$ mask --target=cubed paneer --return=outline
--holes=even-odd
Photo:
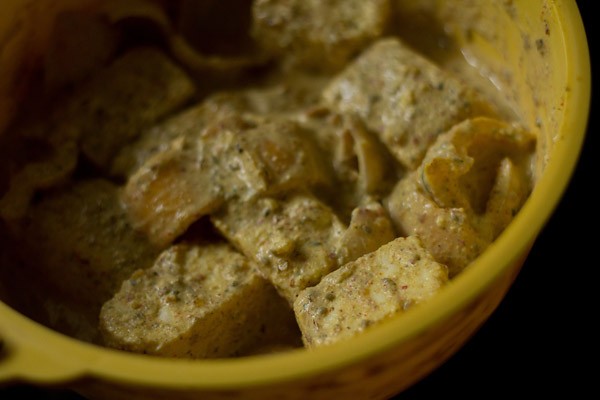
[[[297,193],[281,198],[261,198],[251,202],[231,202],[220,212],[213,215],[211,219],[220,232],[243,253],[254,261],[261,272],[291,304],[302,289],[317,284],[323,276],[337,268],[336,246],[340,237],[346,228],[331,209],[309,193]]]
[[[253,5],[252,11],[253,19],[252,34],[263,47],[279,56],[284,56],[290,64],[325,69],[335,69],[342,66],[372,40],[382,34],[386,27],[390,16],[390,0],[334,0],[325,2],[318,0],[256,0]]]
[[[143,131],[135,141],[122,147],[113,161],[111,171],[112,175],[128,178],[136,171],[152,156],[168,149],[171,141],[179,137],[198,137],[208,124],[214,123],[224,117],[236,114],[247,107],[241,96],[230,95],[225,93],[218,93],[207,98],[200,102],[179,111],[160,122]]]
[[[248,259],[225,243],[179,243],[162,252],[151,268],[137,271],[126,280],[117,294],[103,305],[100,315],[100,328],[106,345],[117,349],[154,355],[191,358],[211,358],[237,356],[260,343],[264,343],[265,336],[272,335],[277,331],[298,332],[290,307],[277,293],[269,283],[258,275]]]
[[[221,119],[207,126],[201,135],[181,137],[172,141],[169,148],[153,156],[131,176],[126,185],[123,198],[134,226],[147,234],[154,243],[163,246],[170,243],[201,217],[215,211],[226,201],[231,199],[250,200],[260,194],[267,194],[327,183],[326,169],[321,166],[318,150],[298,124],[290,121],[253,116],[236,115]]]
[[[203,158],[211,155],[209,150],[193,139],[183,137],[172,141],[167,148],[148,159],[146,163],[131,176],[124,187],[121,196],[130,220],[135,229],[143,233],[153,243],[161,248],[165,248],[203,216],[218,209],[224,201],[224,189],[212,176],[220,171],[204,167]]]
[[[460,272],[482,252],[491,243],[489,235],[480,233],[477,228],[478,220],[473,214],[462,208],[446,208],[437,206],[424,189],[420,182],[417,172],[413,171],[399,182],[385,201],[385,205],[398,233],[403,236],[416,235],[420,237],[424,245],[436,260],[448,266],[451,277],[455,276]]]
[[[438,292],[448,281],[448,272],[446,266],[435,261],[416,236],[397,238],[373,252],[369,253],[325,276],[317,286],[307,288],[300,293],[293,306],[305,345],[310,348],[331,344],[353,336],[373,325],[425,302]]]
[[[133,140],[146,128],[180,107],[194,95],[195,89],[193,82],[183,70],[175,64],[159,49],[142,47],[130,50],[105,69],[94,76],[95,77],[67,102],[67,119],[77,125],[83,153],[97,165],[106,168],[120,148]]]
[[[134,230],[127,221],[126,213],[119,200],[117,186],[107,181],[98,179],[79,182],[62,189],[44,194],[19,223],[12,227],[14,235],[22,246],[15,250],[22,255],[27,267],[38,274],[40,280],[44,281],[49,293],[54,293],[68,303],[80,305],[96,318],[102,304],[117,292],[121,282],[126,279],[137,269],[149,267],[159,252],[139,233]]]
[[[517,213],[530,193],[532,186],[529,170],[535,141],[533,136],[521,129],[497,120],[486,118],[476,118],[458,124],[438,138],[428,151],[420,167],[400,180],[385,202],[387,208],[398,232],[403,235],[417,235],[421,237],[425,246],[433,255],[435,259],[449,267],[451,277],[456,275],[485,250]]]
[[[428,148],[436,138],[457,123],[469,117],[482,114],[492,114],[491,107],[478,96],[471,88],[412,49],[397,38],[383,38],[374,43],[333,80],[323,93],[324,102],[339,111],[356,115],[364,121],[368,129],[376,133],[400,163],[409,169],[415,169],[420,163]]]

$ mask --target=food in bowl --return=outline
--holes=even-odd
[[[394,2],[257,1],[234,10],[188,2],[103,2],[99,10],[69,12],[58,16],[37,84],[29,92],[43,94],[34,108],[18,116],[3,137],[9,180],[0,203],[0,211],[15,262],[3,271],[37,290],[35,296],[18,300],[17,309],[48,326],[80,340],[127,351],[162,356],[192,358],[235,357],[302,347],[318,347],[352,337],[389,318],[412,309],[432,298],[476,259],[496,239],[517,214],[535,185],[536,135],[525,127],[494,88],[440,63],[416,47],[415,38],[393,30],[401,16]],[[247,24],[247,31],[225,26],[225,34],[214,41],[205,34],[233,16]],[[79,54],[79,39],[87,52]]]

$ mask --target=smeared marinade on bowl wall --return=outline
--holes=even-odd
[[[545,160],[536,159],[536,125],[481,74],[499,74],[503,71],[478,71],[459,54],[457,44],[435,28],[430,35],[414,34],[429,23],[420,11],[429,2],[408,2],[399,9],[394,1],[265,1],[246,3],[133,1],[90,2],[90,8],[58,13],[44,44],[33,42],[29,88],[18,88],[28,103],[5,128],[3,136],[3,196],[0,202],[3,232],[12,251],[2,273],[35,290],[26,298],[6,287],[8,303],[43,324],[78,339],[124,350],[177,357],[217,357],[238,356],[335,342],[425,302],[458,275],[496,239],[523,205]],[[254,343],[241,342],[235,319],[247,320]],[[466,2],[462,13],[476,12],[475,3]],[[219,260],[231,253],[231,264]],[[478,40],[465,30],[465,40]],[[358,315],[337,313],[347,308]],[[212,255],[213,247],[227,249]]]

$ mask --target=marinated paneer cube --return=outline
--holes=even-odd
[[[530,169],[535,140],[531,134],[519,128],[498,120],[482,117],[460,123],[438,138],[428,151],[420,167],[399,181],[384,203],[399,234],[420,236],[425,246],[433,255],[435,259],[449,267],[451,277],[457,275],[493,241],[515,216],[531,192],[532,184]]]
[[[155,154],[129,179],[124,190],[123,199],[135,227],[147,234],[151,241],[161,246],[169,244],[199,218],[215,211],[226,201],[231,199],[250,200],[261,194],[269,194],[327,183],[326,168],[321,165],[317,149],[298,124],[291,121],[261,117],[237,115],[221,119],[207,126],[200,135],[176,138],[165,151]]]
[[[218,230],[243,253],[255,262],[262,275],[266,277],[291,304],[302,289],[317,284],[321,278],[338,267],[336,251],[336,246],[346,227],[329,207],[309,193],[296,193],[279,198],[269,197],[248,201],[231,202],[221,211],[210,217]]]
[[[462,208],[446,208],[437,206],[421,185],[417,171],[414,171],[398,182],[391,194],[385,199],[385,206],[389,213],[397,232],[401,235],[415,235],[420,237],[424,245],[436,260],[448,266],[451,278],[455,276],[488,247],[490,243],[489,235],[480,233],[477,227],[479,221],[473,214]]]
[[[165,248],[203,216],[218,209],[223,204],[225,197],[224,189],[212,176],[220,171],[204,167],[203,158],[211,155],[204,143],[183,137],[170,142],[169,147],[153,156],[129,178],[121,194],[129,219],[136,230],[143,233],[150,241],[159,247]]]
[[[141,47],[131,50],[122,56],[101,72],[80,92],[71,98],[67,105],[70,109],[67,113],[69,120],[78,126],[83,153],[98,166],[108,168],[112,159],[121,147],[135,139],[144,129],[152,125],[163,117],[179,108],[194,96],[195,86],[189,76],[158,49]]]
[[[37,273],[39,280],[44,281],[50,293],[70,304],[76,304],[96,319],[102,303],[110,298],[118,291],[121,282],[129,277],[135,270],[151,266],[159,251],[146,240],[144,236],[134,230],[127,221],[126,213],[119,200],[117,187],[109,181],[98,179],[74,183],[65,188],[45,194],[28,212],[23,219],[11,227],[21,246],[16,250],[29,268]]]
[[[341,112],[354,114],[362,118],[368,128],[376,133],[399,162],[407,168],[412,170],[418,167],[428,148],[438,136],[465,119],[474,116],[492,114],[492,108],[477,95],[471,88],[404,44],[400,38],[381,38],[372,45],[335,78],[322,94],[326,104]]]
[[[152,156],[168,149],[171,141],[180,137],[198,137],[207,126],[227,116],[236,115],[247,107],[242,96],[231,95],[227,93],[218,93],[207,98],[202,101],[177,112],[160,122],[143,131],[137,140],[122,147],[112,163],[111,171],[112,175],[128,178],[143,165]]]
[[[252,33],[262,47],[283,58],[292,65],[308,66],[313,68],[330,69],[340,68],[369,42],[382,34],[386,27],[390,16],[390,0],[361,1],[357,0],[336,0],[325,2],[318,0],[258,0],[253,3],[252,12],[253,20]]]
[[[299,341],[299,332],[289,305],[277,293],[271,285],[257,274],[250,261],[226,243],[179,243],[162,252],[151,268],[137,271],[124,281],[119,292],[103,305],[100,315],[100,328],[106,345],[120,350],[156,355],[189,358],[212,358],[237,356],[267,342],[277,343],[276,338],[288,340],[288,346]]]
[[[404,312],[428,300],[442,289],[448,281],[448,272],[446,266],[435,261],[431,255],[423,246],[419,238],[413,236],[405,238],[397,238],[373,252],[369,253],[325,276],[319,284],[301,291],[293,306],[302,335],[304,344],[308,347],[316,347],[331,344],[344,339],[349,338],[390,317]]]

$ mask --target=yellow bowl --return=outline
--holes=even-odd
[[[65,385],[90,398],[130,399],[267,398],[387,398],[404,390],[430,373],[461,348],[494,311],[510,288],[537,237],[555,210],[570,180],[579,157],[587,125],[591,91],[590,62],[586,38],[578,7],[574,0],[533,0],[509,2],[498,0],[404,1],[408,10],[425,9],[435,18],[442,19],[447,30],[461,46],[464,54],[479,65],[505,93],[525,124],[539,135],[536,186],[523,208],[505,231],[474,263],[433,299],[398,318],[394,318],[352,339],[315,350],[297,350],[238,359],[192,360],[158,358],[120,352],[84,343],[62,335],[32,321],[0,301],[0,384],[21,380],[39,385]],[[64,8],[76,8],[95,1],[67,0],[59,1],[3,0],[0,6],[0,134],[19,105],[20,78],[29,61],[43,52],[52,16]]]

